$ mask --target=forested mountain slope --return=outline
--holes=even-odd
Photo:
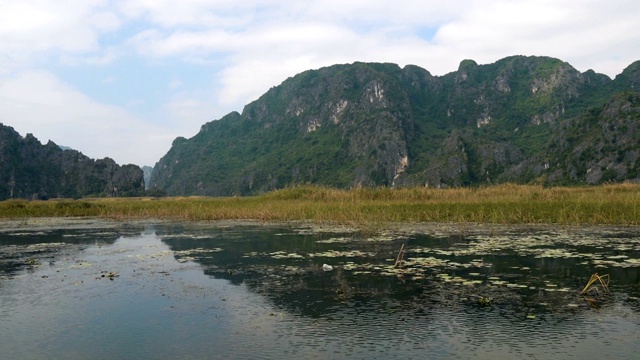
[[[0,200],[15,198],[41,199],[52,198],[79,198],[85,196],[132,196],[144,194],[144,183],[142,171],[137,165],[128,165],[120,166],[111,159],[93,160],[75,150],[63,150],[57,145],[50,141],[43,146],[33,135],[27,134],[24,138],[11,127],[0,124]]]
[[[363,186],[464,186],[505,182],[556,184],[590,184],[637,179],[640,168],[639,108],[640,62],[633,63],[613,80],[590,70],[582,73],[561,60],[545,57],[512,56],[487,65],[479,65],[471,60],[462,61],[457,71],[441,76],[432,76],[427,70],[414,66],[400,67],[394,64],[360,63],[333,66],[307,71],[288,79],[245,107],[242,114],[235,112],[203,125],[199,133],[190,139],[177,138],[168,153],[155,165],[150,185],[173,195],[240,195],[258,193],[297,184],[317,184],[345,188]]]

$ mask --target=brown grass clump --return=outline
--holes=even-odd
[[[609,274],[599,275],[596,273],[590,277],[590,279],[580,294],[583,295],[595,292],[600,292],[599,288],[597,283],[599,283],[603,292],[605,293],[609,293],[609,289],[608,287],[610,280]]]

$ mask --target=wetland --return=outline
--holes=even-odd
[[[584,358],[589,357],[634,358],[640,349],[640,228],[634,226],[484,225],[445,223],[390,224],[373,229],[303,222],[209,221],[196,222],[37,218],[24,220],[6,220],[0,223],[0,347],[5,358],[38,359],[186,358],[197,359],[219,358],[344,359],[381,358],[471,358]],[[593,273],[609,276],[608,290],[598,283],[585,294],[580,293]]]

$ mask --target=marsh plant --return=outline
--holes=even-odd
[[[640,184],[626,183],[593,187],[558,187],[546,188],[541,186],[505,184],[487,187],[439,189],[431,188],[364,188],[345,190],[315,186],[302,186],[283,189],[256,196],[240,197],[178,197],[156,198],[87,198],[76,200],[67,199],[42,201],[10,200],[0,202],[0,218],[52,217],[94,217],[122,219],[223,220],[297,221],[331,222],[347,224],[373,224],[393,222],[441,222],[515,224],[601,224],[640,225]]]

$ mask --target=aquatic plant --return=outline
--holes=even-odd
[[[599,287],[598,289],[597,282],[601,285],[603,292],[608,293],[609,289],[608,287],[610,280],[609,274],[599,275],[595,272],[590,278],[588,282],[580,294],[582,295],[593,292],[599,292]]]
[[[395,261],[394,267],[396,267],[397,268],[403,266],[405,250],[404,248],[405,244],[402,244],[401,248],[399,251]]]

